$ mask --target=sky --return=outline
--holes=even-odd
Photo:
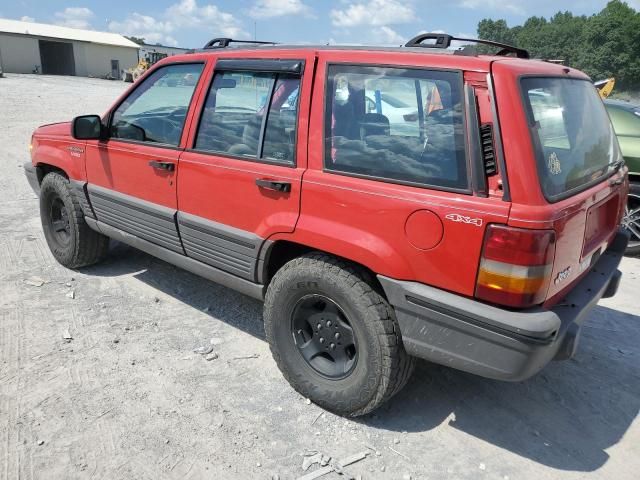
[[[475,37],[478,22],[484,18],[505,19],[510,26],[521,24],[531,15],[550,17],[559,10],[588,15],[596,13],[606,5],[607,0],[301,0],[106,0],[99,1],[15,0],[0,3],[0,17],[44,23],[50,23],[79,28],[113,32],[145,38],[147,42],[190,48],[202,47],[210,38],[223,37],[266,40],[287,43],[331,43],[399,45],[421,32],[446,32],[453,35]],[[640,11],[640,0],[626,0],[633,7]]]

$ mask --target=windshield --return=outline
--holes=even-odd
[[[604,106],[592,84],[585,80],[562,78],[523,78],[522,83],[534,145],[537,151],[538,164],[542,189],[548,200],[555,200],[588,187],[610,172],[621,158],[617,141]]]

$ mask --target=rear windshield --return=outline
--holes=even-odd
[[[551,201],[560,199],[587,188],[609,173],[613,165],[621,159],[618,144],[605,108],[593,85],[587,81],[567,78],[523,78],[522,84],[534,145],[537,152],[541,186],[546,198]]]

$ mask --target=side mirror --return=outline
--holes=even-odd
[[[102,124],[101,117],[97,115],[82,115],[74,118],[72,123],[71,132],[73,138],[80,140],[98,140],[102,138]]]

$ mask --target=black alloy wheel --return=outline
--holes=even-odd
[[[50,201],[50,206],[47,219],[46,219],[49,224],[53,238],[60,248],[67,248],[71,241],[71,226],[68,212],[62,199],[60,196],[54,194]]]
[[[304,361],[317,372],[327,378],[336,380],[347,377],[355,368],[357,361],[357,341],[349,321],[343,310],[332,300],[325,296],[316,294],[310,294],[301,298],[295,305],[291,316],[292,334],[294,342]]]
[[[640,185],[636,183],[631,183],[629,193],[627,199],[627,203],[621,224],[622,228],[629,233],[630,236],[628,245],[626,251],[627,254],[634,255],[640,254]]]

